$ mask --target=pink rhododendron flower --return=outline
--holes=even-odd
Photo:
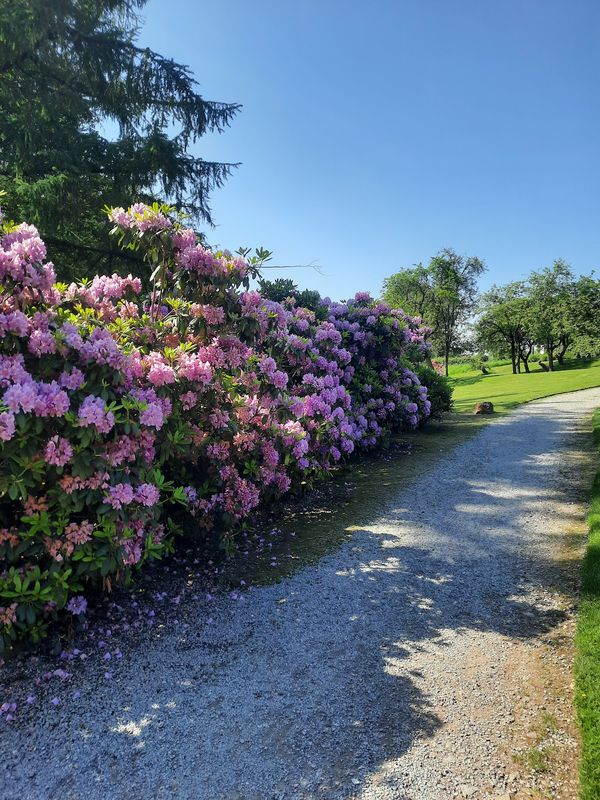
[[[54,436],[48,442],[44,450],[44,457],[47,462],[55,466],[63,466],[71,460],[73,454],[73,450],[68,440],[62,437]]]
[[[0,412],[0,441],[10,441],[14,435],[16,427],[14,414],[7,412]]]
[[[134,499],[134,492],[132,487],[130,484],[120,483],[113,486],[109,487],[107,501],[113,508],[120,509],[125,505],[132,503]]]
[[[74,545],[81,545],[91,540],[94,527],[94,525],[87,520],[80,523],[70,523],[65,529],[65,536],[70,543]]]
[[[56,352],[56,342],[52,332],[46,331],[34,330],[29,337],[28,346],[29,352],[38,357],[42,355]]]
[[[142,484],[135,489],[134,500],[144,506],[152,506],[158,504],[160,499],[160,493],[158,488],[152,484],[145,483],[147,484]]]
[[[59,377],[58,383],[62,388],[74,391],[81,387],[85,381],[85,376],[77,367],[73,367],[70,372],[63,371]]]

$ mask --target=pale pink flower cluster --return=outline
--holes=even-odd
[[[70,461],[73,455],[73,450],[68,440],[57,435],[49,440],[44,450],[44,457],[47,463],[56,466],[64,467]]]
[[[16,622],[16,612],[18,605],[16,602],[7,607],[0,606],[0,626],[10,626]]]
[[[109,218],[117,225],[123,229],[128,229],[137,231],[138,233],[161,232],[171,227],[171,220],[166,216],[143,203],[136,203],[126,211],[122,207],[114,208],[109,212]]]
[[[152,352],[144,358],[144,364],[148,370],[147,376],[149,381],[153,386],[158,387],[174,383],[176,379],[175,371],[168,363],[165,357],[160,352]]]
[[[184,353],[180,356],[178,373],[183,378],[205,386],[211,383],[213,379],[213,370],[210,364],[203,360],[201,355],[190,353]]]
[[[77,491],[89,489],[106,489],[108,485],[109,476],[108,472],[99,471],[88,478],[84,478],[67,474],[62,476],[59,482],[60,487],[65,493],[70,495]]]
[[[192,316],[204,319],[208,325],[217,326],[222,325],[225,321],[225,312],[223,308],[216,306],[205,304],[192,303],[190,307],[190,311]]]
[[[43,290],[50,290],[55,281],[55,272],[51,263],[42,264],[46,256],[46,248],[37,230],[34,226],[23,223],[13,231],[4,235],[0,244],[0,282],[5,283],[9,280],[18,286],[19,290],[27,296],[27,292],[32,289]]]
[[[83,545],[92,539],[92,534],[94,529],[94,525],[86,519],[80,523],[70,523],[65,529],[65,537],[72,545]]]
[[[191,273],[208,278],[227,278],[233,281],[238,281],[247,275],[248,267],[244,259],[232,257],[228,252],[216,254],[199,243],[194,246],[187,246],[177,254],[177,263],[179,267]]]

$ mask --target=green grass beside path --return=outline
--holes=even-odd
[[[544,372],[537,363],[531,365],[531,373],[512,374],[510,365],[492,368],[490,375],[484,375],[479,371],[460,372],[460,367],[454,377],[451,366],[450,372],[453,388],[454,410],[458,412],[470,412],[477,401],[491,401],[498,412],[507,412],[522,403],[548,396],[600,386],[600,359],[581,361],[569,361],[561,368],[551,373]]]
[[[586,553],[583,560],[581,594],[576,639],[576,653],[575,670],[576,684],[575,699],[582,737],[581,783],[581,800],[598,800],[600,796],[600,469],[593,484],[591,506],[589,516],[589,535]],[[600,448],[600,408],[592,418],[596,445]]]

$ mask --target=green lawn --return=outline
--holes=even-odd
[[[600,470],[596,476],[592,492],[592,501],[589,516],[589,537],[582,570],[582,583],[576,639],[576,659],[575,666],[576,688],[575,698],[582,736],[581,789],[581,800],[598,800],[600,796]],[[600,408],[594,415],[593,425],[596,444],[600,447]]]
[[[521,403],[556,394],[600,386],[600,359],[583,361],[571,361],[566,363],[564,367],[552,373],[543,372],[538,364],[533,364],[531,373],[513,375],[510,366],[492,367],[490,375],[484,375],[479,371],[464,371],[464,365],[458,366],[454,375],[451,367],[450,372],[453,388],[454,410],[460,412],[471,411],[477,401],[491,401],[497,411],[504,412],[512,409]]]

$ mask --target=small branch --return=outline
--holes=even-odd
[[[312,263],[312,264],[283,265],[261,265],[260,270],[268,269],[312,269],[321,275],[325,276],[326,274],[321,266],[321,265]]]
[[[78,244],[74,242],[60,239],[54,237],[44,236],[44,241],[48,244],[58,247],[75,250],[83,252],[94,253],[104,256],[115,257],[138,264],[144,263],[140,259],[123,251],[118,251],[82,244]]]

